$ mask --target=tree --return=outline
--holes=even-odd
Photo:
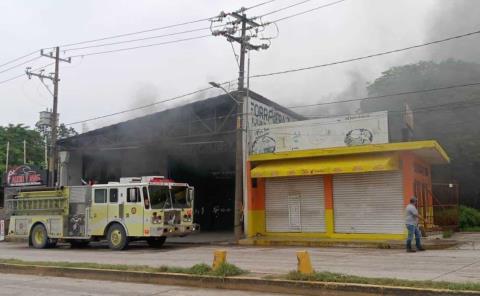
[[[44,142],[43,138],[39,132],[21,124],[14,125],[10,124],[5,127],[0,126],[0,172],[5,172],[6,158],[6,152],[7,142],[10,142],[9,157],[9,166],[19,165],[23,164],[24,148],[24,141],[26,141],[26,159],[28,164],[33,164],[41,166],[44,166]]]
[[[61,123],[58,127],[58,139],[62,139],[77,135],[78,135],[78,133],[75,129],[71,127],[67,127],[65,124]],[[50,139],[50,131],[49,129],[45,130],[37,123],[35,127],[35,128],[43,137],[47,137],[47,139]]]
[[[480,111],[480,87],[476,86],[469,87],[445,89],[445,90],[366,100],[361,102],[361,109],[366,112],[388,110],[395,116],[400,115],[406,102],[414,111],[414,137],[418,140],[426,139],[439,141],[451,158],[451,164],[442,168],[434,168],[433,175],[437,180],[448,182],[454,179],[460,183],[461,203],[480,208],[480,131],[478,127]],[[480,75],[480,65],[451,59],[440,62],[424,61],[414,64],[394,67],[386,71],[372,83],[367,88],[369,96],[377,96],[412,90],[418,90],[436,88],[459,84],[478,83]]]

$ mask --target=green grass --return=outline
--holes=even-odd
[[[372,278],[348,275],[336,273],[324,272],[316,272],[311,275],[305,275],[295,271],[293,271],[286,275],[286,279],[300,281],[312,281],[327,282],[348,283],[365,284],[389,286],[421,288],[441,289],[470,291],[480,291],[480,283],[456,283],[436,281],[420,281],[406,280],[391,278]]]
[[[465,227],[461,229],[462,231],[467,232],[480,232],[480,226],[476,226],[474,227]]]
[[[83,262],[57,262],[35,261],[25,261],[17,259],[0,259],[0,263],[13,264],[32,265],[54,267],[88,268],[97,269],[104,269],[124,271],[133,271],[157,273],[173,273],[197,275],[205,275],[219,277],[225,277],[241,275],[249,272],[243,270],[232,264],[228,263],[224,263],[217,269],[213,271],[212,267],[204,263],[195,265],[189,268],[165,266],[154,267],[143,265],[133,265],[111,264],[103,264]]]
[[[451,230],[447,230],[443,231],[443,238],[447,239],[452,237],[453,235],[453,231]]]
[[[221,277],[234,276],[241,275],[247,273],[247,272],[232,264],[224,262],[215,270],[211,270],[211,275]]]

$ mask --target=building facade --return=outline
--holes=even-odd
[[[269,236],[344,239],[361,240],[403,240],[406,236],[406,229],[404,223],[404,209],[413,195],[419,199],[419,211],[426,221],[424,227],[428,228],[434,226],[432,203],[431,165],[448,163],[449,159],[446,153],[436,141],[414,142],[392,143],[293,151],[252,155],[249,157],[247,225],[246,230],[247,237]]]

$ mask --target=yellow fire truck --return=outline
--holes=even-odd
[[[7,200],[7,209],[10,214],[8,236],[13,237],[28,238],[29,245],[38,248],[54,247],[59,240],[69,242],[74,247],[85,246],[91,241],[107,240],[109,247],[113,250],[121,250],[126,249],[130,241],[139,240],[146,240],[151,247],[161,247],[168,236],[184,236],[199,230],[199,226],[193,223],[193,210],[194,188],[185,183],[178,183],[160,176],[141,177],[121,178],[119,182],[110,182],[106,184],[64,187],[59,189],[18,192],[17,196]]]

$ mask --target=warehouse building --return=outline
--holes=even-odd
[[[289,151],[255,154],[250,156],[248,183],[247,237],[287,237],[368,240],[400,240],[406,238],[406,230],[404,224],[404,208],[414,194],[419,200],[419,211],[431,226],[433,220],[431,186],[431,166],[450,162],[448,156],[438,143],[434,141],[413,142],[385,143]]]
[[[179,182],[185,182],[195,187],[195,222],[200,224],[203,230],[224,230],[228,231],[233,229],[234,206],[236,127],[237,116],[239,112],[237,103],[228,95],[220,95],[116,124],[94,130],[59,141],[61,153],[60,180],[61,185],[79,185],[84,182],[106,183],[110,181],[117,181],[122,177],[161,175]],[[304,118],[250,90],[247,105],[249,112],[248,120],[253,125],[299,120]]]

